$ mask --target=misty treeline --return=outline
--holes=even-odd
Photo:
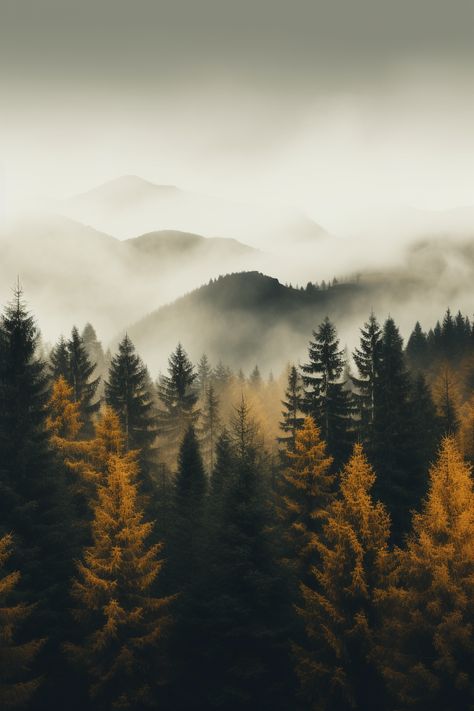
[[[2,315],[0,334],[0,698],[1,708],[62,709],[286,709],[469,709],[474,707],[474,492],[470,466],[474,458],[474,329],[468,318],[448,313],[428,334],[417,324],[406,347],[392,318],[380,324],[372,314],[361,330],[360,343],[350,359],[341,347],[334,326],[327,318],[313,333],[304,365],[288,367],[284,382],[263,379],[257,366],[248,377],[202,358],[195,367],[180,344],[170,356],[167,372],[154,383],[127,335],[114,355],[104,354],[91,325],[60,340],[48,354],[40,354],[38,330],[18,291]]]

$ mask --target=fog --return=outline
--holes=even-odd
[[[75,323],[93,322],[105,344],[151,312],[221,274],[254,269],[294,285],[334,278],[377,284],[377,303],[360,305],[396,315],[406,335],[416,314],[429,326],[448,305],[472,312],[472,259],[463,246],[474,236],[474,47],[472,41],[473,4],[467,0],[402,2],[298,0],[294,3],[260,0],[235,4],[211,0],[82,2],[0,0],[0,244],[0,297],[4,303],[18,274],[47,341],[53,341]],[[351,304],[341,316],[347,342],[355,340],[358,315]],[[175,240],[170,230],[236,241],[240,244]],[[167,230],[150,252],[150,242],[130,245],[125,240]],[[279,324],[272,344],[286,339],[285,327]],[[153,368],[163,361],[161,350]]]

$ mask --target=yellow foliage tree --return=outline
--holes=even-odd
[[[379,656],[383,674],[396,699],[397,708],[414,708],[423,710],[474,709],[474,684],[472,674],[474,663],[474,493],[470,467],[463,459],[454,438],[446,437],[442,443],[438,459],[430,472],[430,489],[422,511],[414,514],[413,531],[407,542],[406,550],[396,552],[396,565],[386,584],[376,595],[382,616]]]
[[[331,502],[334,497],[335,477],[331,471],[333,460],[326,452],[326,444],[321,438],[320,431],[312,417],[307,416],[304,421],[303,428],[295,434],[295,452],[288,452],[289,465],[283,475],[284,494],[283,499],[283,513],[289,546],[289,565],[299,574],[300,569],[306,569],[308,561],[314,562],[315,545],[313,533],[321,529]]]
[[[132,709],[155,705],[152,684],[159,683],[161,675],[157,660],[159,647],[170,620],[167,608],[171,598],[157,598],[152,591],[163,564],[159,556],[162,544],[148,545],[147,541],[152,529],[152,523],[145,523],[137,499],[137,463],[129,454],[119,454],[108,451],[106,480],[99,485],[92,526],[92,545],[86,548],[72,592],[77,605],[74,613],[84,632],[83,640],[77,644],[68,644],[67,648],[72,657],[87,673],[90,680],[90,695],[100,708]],[[102,439],[103,447],[106,439],[113,450],[117,448],[118,438],[112,431],[109,436]],[[107,420],[114,426],[115,419],[108,414]],[[105,427],[103,418],[101,432]]]
[[[359,444],[355,446],[352,456],[341,475],[340,494],[330,507],[321,535],[316,540],[319,557],[319,564],[311,569],[311,585],[301,584],[303,602],[298,611],[304,623],[307,641],[304,646],[296,646],[296,669],[304,696],[311,709],[378,709],[380,704],[380,682],[373,659],[374,639],[374,592],[380,583],[380,578],[388,553],[389,517],[383,505],[372,500],[371,490],[375,482],[375,476]]]
[[[12,552],[12,535],[5,535],[0,540],[0,708],[5,709],[25,707],[30,701],[40,683],[40,679],[28,679],[28,670],[43,643],[39,640],[17,643],[15,639],[18,629],[31,612],[31,607],[21,604],[10,604],[10,599],[20,578],[20,572],[4,572],[5,566]]]

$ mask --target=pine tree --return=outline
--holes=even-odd
[[[20,572],[7,572],[6,566],[12,551],[12,536],[8,534],[0,538],[0,705],[2,709],[13,709],[27,707],[40,684],[40,678],[31,678],[30,669],[44,641],[40,640],[17,642],[19,629],[32,612],[32,608],[23,603],[13,602],[14,593],[20,579]]]
[[[256,389],[260,388],[262,384],[262,379],[258,365],[255,365],[255,366],[250,375],[249,382],[249,383],[252,387]]]
[[[342,472],[339,498],[330,506],[322,532],[315,540],[320,563],[309,571],[310,585],[301,584],[302,602],[298,609],[305,626],[306,638],[304,645],[295,647],[297,672],[308,708],[321,709],[362,709],[366,711],[380,709],[381,689],[374,662],[374,629],[375,607],[374,592],[379,585],[384,561],[388,551],[389,519],[383,505],[374,502],[371,496],[375,475],[360,447],[357,443],[350,460]]]
[[[100,378],[96,394],[99,399],[102,399],[104,395],[104,382],[107,372],[105,357],[102,344],[97,337],[96,331],[90,323],[87,323],[84,328],[81,337],[88,357],[91,363],[95,363],[95,368],[91,378]]]
[[[158,396],[163,406],[158,412],[158,424],[160,435],[163,439],[168,450],[170,460],[175,461],[176,452],[189,425],[195,425],[200,412],[196,408],[198,396],[195,389],[196,374],[194,368],[181,344],[178,344],[177,348],[171,355],[168,362],[168,375],[160,377],[158,385]]]
[[[284,408],[282,412],[282,419],[280,422],[280,428],[285,434],[279,438],[279,442],[284,445],[287,451],[294,451],[296,434],[303,424],[304,420],[303,414],[304,400],[303,402],[304,394],[301,378],[295,366],[290,367],[288,375],[288,383],[285,395],[286,399],[281,402]]]
[[[50,369],[53,380],[56,380],[62,377],[68,381],[69,375],[69,355],[67,343],[63,336],[61,336],[57,344],[55,345],[50,354]]]
[[[126,334],[119,345],[118,353],[113,357],[105,387],[106,402],[118,415],[124,433],[126,449],[140,449],[140,458],[142,466],[147,466],[152,455],[152,447],[157,433],[152,399],[150,389],[150,381],[147,369],[137,354],[130,338]]]
[[[163,666],[159,660],[160,647],[170,621],[167,609],[170,599],[154,596],[154,588],[163,564],[159,556],[161,544],[147,545],[153,524],[145,523],[138,503],[136,482],[137,464],[132,458],[114,454],[109,457],[106,481],[99,486],[92,527],[92,544],[85,550],[72,591],[76,606],[74,613],[82,637],[77,641],[66,646],[70,656],[87,675],[90,697],[97,708],[139,709],[156,707],[156,687],[164,678]]]
[[[320,431],[311,417],[306,416],[302,429],[297,432],[295,442],[295,452],[288,451],[288,466],[283,475],[283,514],[288,545],[287,561],[300,579],[300,571],[309,569],[311,564],[315,562],[314,534],[321,531],[329,506],[335,496],[335,477],[332,473],[333,458],[326,453],[326,445],[321,436]]]
[[[203,400],[201,410],[201,418],[199,430],[200,434],[202,450],[205,458],[207,468],[210,474],[214,467],[214,456],[216,443],[221,425],[219,411],[219,399],[216,394],[214,386],[210,383],[207,388]]]
[[[67,343],[69,367],[67,380],[73,390],[73,394],[74,400],[80,403],[81,416],[88,434],[92,432],[92,415],[99,410],[100,403],[96,396],[100,378],[92,378],[97,364],[90,361],[83,341],[76,327],[74,327],[71,333],[71,337]]]
[[[206,630],[203,611],[206,598],[205,569],[205,509],[207,481],[196,435],[192,424],[186,432],[180,448],[174,490],[174,514],[169,543],[169,587],[181,591],[175,607],[175,622],[172,642],[175,659],[176,687],[176,697],[172,707],[187,709],[192,708],[200,694],[202,670],[201,661],[195,653]],[[184,689],[181,684],[181,679],[186,679],[187,683]]]
[[[316,332],[313,332],[313,339],[309,345],[309,363],[303,366],[303,380],[306,387],[306,394],[305,411],[313,417],[320,428],[323,439],[327,442],[328,449],[335,459],[336,466],[340,464],[346,457],[349,444],[349,407],[348,394],[344,387],[344,383],[340,381],[344,368],[344,350],[340,350],[335,328],[327,316]]]
[[[433,384],[433,397],[437,410],[440,421],[443,434],[450,435],[455,434],[458,428],[458,424],[459,410],[461,403],[460,384],[457,376],[450,366],[445,362],[441,367]]]
[[[453,438],[444,438],[438,459],[431,470],[429,493],[421,512],[414,515],[412,535],[408,539],[406,550],[398,551],[394,571],[377,593],[378,603],[382,616],[378,655],[385,678],[395,698],[396,708],[415,708],[421,711],[444,711],[448,709],[468,709],[474,705],[474,685],[472,681],[472,668],[474,660],[474,644],[472,630],[474,615],[474,494],[470,468],[463,460]]]
[[[417,321],[407,343],[406,349],[407,359],[412,369],[419,370],[424,370],[427,366],[429,346],[427,336],[423,331],[419,322]]]
[[[403,341],[393,319],[389,318],[385,323],[383,329],[380,359],[379,375],[375,392],[375,401],[373,434],[369,449],[371,460],[377,472],[377,480],[375,486],[375,494],[388,508],[392,522],[392,531],[394,540],[398,541],[408,529],[410,520],[410,510],[419,506],[419,492],[424,489],[427,474],[419,469],[414,452],[414,443],[410,403],[411,383],[405,364],[403,349]]]
[[[203,354],[197,365],[197,376],[196,381],[200,396],[201,399],[204,399],[205,395],[210,384],[213,376],[212,369],[208,358],[206,354]]]
[[[205,667],[211,676],[198,703],[187,707],[191,709],[212,708],[233,711],[245,708],[274,709],[282,710],[290,707],[289,692],[291,677],[287,645],[289,612],[287,591],[282,573],[278,565],[267,485],[261,469],[261,458],[257,457],[253,446],[254,436],[246,437],[255,430],[248,409],[241,407],[235,420],[231,438],[233,453],[232,472],[228,476],[211,550],[208,555],[209,574],[207,603],[209,607],[205,653]]]
[[[360,347],[354,350],[353,357],[359,374],[359,378],[351,377],[357,391],[353,394],[354,406],[358,420],[357,427],[360,441],[367,445],[371,440],[375,416],[375,404],[377,381],[380,369],[382,337],[382,332],[375,316],[372,312],[368,321],[361,330]]]

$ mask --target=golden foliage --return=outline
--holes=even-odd
[[[91,680],[90,691],[92,697],[107,703],[113,708],[131,708],[153,702],[150,685],[157,672],[155,667],[157,647],[169,623],[166,608],[171,598],[155,598],[151,591],[164,562],[159,557],[161,544],[147,546],[147,541],[153,525],[144,521],[137,500],[136,474],[137,464],[133,454],[116,453],[103,445],[106,439],[114,450],[121,449],[120,441],[111,432],[109,437],[102,437],[101,452],[107,452],[107,471],[105,479],[98,487],[92,526],[92,545],[85,550],[82,562],[78,566],[78,576],[73,585],[73,596],[77,604],[75,616],[84,627],[86,637],[81,645],[69,644],[67,648],[74,659],[87,670]],[[115,428],[115,419],[109,411],[106,421]],[[104,418],[99,432],[105,432]]]
[[[438,459],[430,473],[430,489],[422,511],[414,515],[413,532],[407,542],[406,550],[396,552],[396,564],[384,587],[378,593],[378,601],[383,617],[379,654],[382,661],[382,670],[389,685],[403,707],[415,705],[419,708],[472,708],[474,704],[474,685],[472,681],[472,670],[474,661],[474,493],[470,467],[464,461],[454,438],[446,437],[442,443]]]
[[[376,478],[360,446],[356,444],[351,458],[341,474],[339,497],[329,506],[322,533],[314,538],[320,561],[311,570],[311,584],[301,584],[302,603],[297,610],[304,623],[308,644],[295,647],[297,663],[296,669],[305,697],[314,709],[369,708],[370,695],[375,694],[376,673],[372,659],[373,643],[374,591],[380,583],[380,577],[388,554],[389,518],[382,503],[374,503],[370,493]]]

